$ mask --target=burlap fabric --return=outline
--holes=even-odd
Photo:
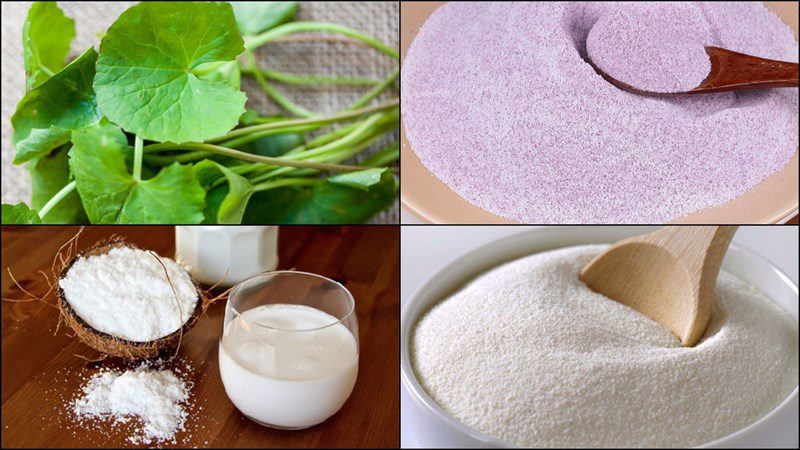
[[[376,79],[386,78],[397,65],[396,61],[376,51],[361,46],[338,42],[286,42],[266,45],[259,54],[260,64],[264,67],[294,73],[367,77]],[[10,118],[25,89],[21,41],[22,26],[31,2],[2,2],[2,119],[2,203],[28,202],[30,198],[30,179],[24,166],[13,166],[12,161],[14,152],[11,142],[12,129]],[[399,48],[399,2],[301,2],[297,20],[333,22],[354,28],[379,39],[394,48]],[[105,31],[121,13],[136,2],[58,2],[66,15],[76,21],[76,37],[72,45],[72,56],[76,56],[92,45],[99,49],[99,34]],[[330,112],[342,109],[362,95],[367,88],[336,86],[320,88],[308,87],[291,87],[275,83],[276,87],[296,103],[316,112]],[[248,106],[267,114],[277,113],[281,110],[273,104],[253,80],[246,76],[242,88],[248,93]],[[373,223],[399,223],[399,211],[396,203],[392,209],[373,219]],[[377,144],[376,149],[398,139],[396,135]],[[383,98],[397,95],[397,91],[385,93]]]

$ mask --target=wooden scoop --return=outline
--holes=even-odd
[[[593,64],[594,69],[608,81],[621,89],[638,94],[657,96],[664,96],[713,93],[718,92],[766,89],[783,87],[798,88],[798,64],[760,58],[716,47],[706,47],[705,49],[711,60],[711,69],[709,74],[699,86],[687,92],[673,93],[664,93],[644,91],[616,79]]]
[[[695,345],[705,332],[715,301],[715,290],[717,278],[723,258],[738,226],[684,226],[680,227],[666,227],[655,232],[622,240],[615,244],[605,252],[597,256],[582,269],[579,278],[593,290],[643,313],[669,330],[687,347]]]

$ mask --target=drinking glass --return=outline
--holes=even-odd
[[[321,423],[342,408],[354,388],[358,370],[358,330],[354,298],[342,284],[320,275],[295,271],[274,271],[252,276],[231,289],[226,307],[223,330],[219,348],[220,373],[227,394],[236,407],[249,418],[265,426],[282,429],[302,429]]]

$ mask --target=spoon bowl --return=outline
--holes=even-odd
[[[798,64],[761,58],[717,47],[710,46],[704,48],[711,61],[711,68],[709,74],[701,84],[690,91],[673,93],[655,92],[640,89],[619,80],[601,69],[595,64],[590,62],[595,71],[610,83],[619,88],[636,94],[660,97],[683,95],[690,95],[737,91],[779,88],[798,88]]]

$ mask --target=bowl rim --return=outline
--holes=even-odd
[[[418,157],[408,138],[402,114],[400,120],[401,158],[401,206],[425,223],[442,224],[525,224],[519,221],[497,215],[471,203],[438,178]],[[739,193],[735,198],[720,204],[689,212],[684,215],[670,219],[669,224],[742,224],[781,224],[793,218],[798,212],[798,160],[800,156],[799,146],[782,167],[761,181],[748,191]],[[432,13],[447,2],[401,2],[401,64],[405,61],[406,55],[423,24]],[[797,2],[761,2],[774,14],[778,16],[797,36]]]
[[[401,355],[401,383],[411,399],[427,414],[434,416],[444,424],[458,432],[484,444],[497,447],[518,448],[515,444],[490,435],[473,428],[461,422],[446,411],[431,398],[422,386],[415,373],[411,364],[410,338],[413,327],[427,310],[442,299],[430,302],[424,307],[420,306],[424,293],[434,286],[442,276],[459,272],[463,275],[474,271],[476,276],[486,270],[467,270],[463,268],[467,261],[479,254],[485,252],[491,247],[529,238],[544,242],[542,235],[550,233],[563,233],[576,228],[595,228],[582,226],[546,226],[527,230],[489,241],[460,255],[454,260],[434,272],[413,291],[401,309],[400,351]],[[732,433],[713,440],[696,445],[694,448],[710,447],[732,443],[754,428],[759,426],[776,415],[782,413],[790,403],[797,399],[800,386],[796,385],[786,398],[766,414],[754,422]],[[798,295],[798,283],[764,256],[746,246],[730,243],[731,254],[754,259],[776,274],[794,293]],[[657,226],[631,226],[627,227],[606,227],[633,230],[625,233],[632,236],[643,230],[662,228]],[[493,263],[492,268],[519,258],[512,255],[505,249],[505,256],[494,258],[502,260]],[[789,311],[770,297],[770,300],[792,317],[796,323],[800,321],[797,311]],[[455,292],[464,287],[463,280],[450,292]],[[530,254],[539,253],[566,246],[540,250]],[[577,242],[571,245],[586,245]]]

